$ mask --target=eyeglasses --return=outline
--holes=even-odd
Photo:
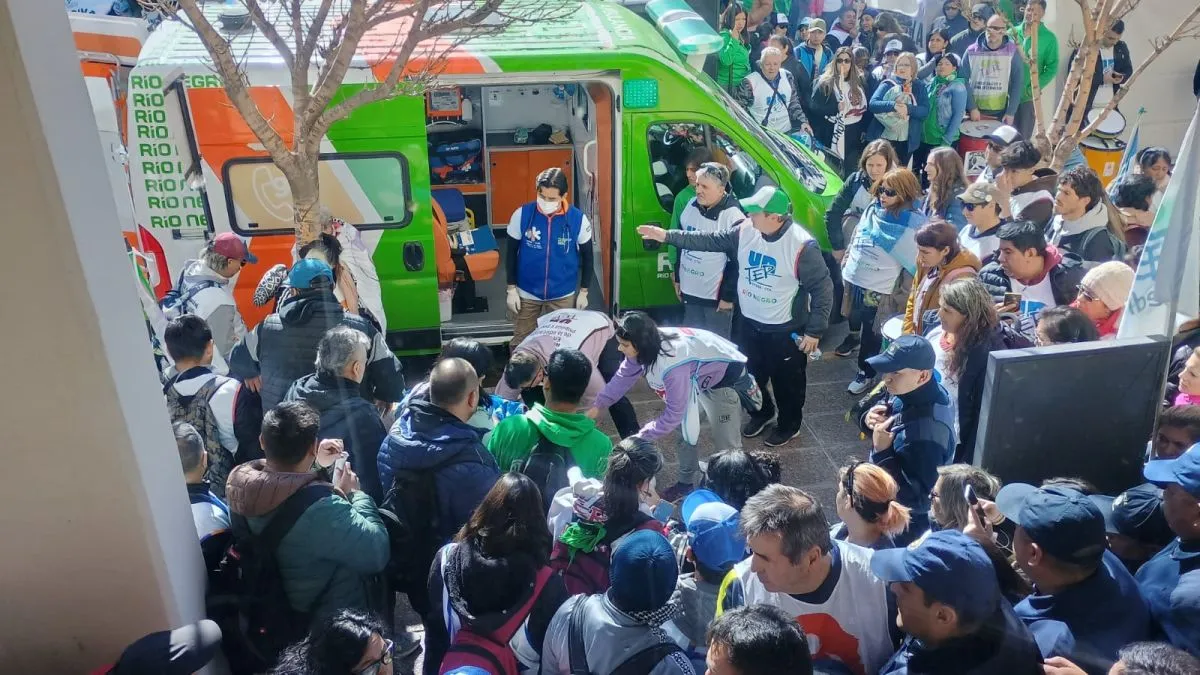
[[[1083,299],[1091,301],[1096,299],[1095,294],[1085,286],[1081,284],[1077,287],[1078,296]]]
[[[1006,28],[1002,27],[987,26],[986,31],[994,33],[1002,33],[1006,31]]]
[[[969,211],[974,211],[978,207],[982,205],[978,204],[964,202],[963,205],[964,210]]]
[[[879,196],[895,197],[899,194],[895,190],[885,187],[881,187],[878,191]]]
[[[392,652],[394,644],[392,640],[386,640],[384,644],[384,649],[379,659],[356,671],[356,675],[377,675],[384,665],[388,665],[392,663]]]
[[[843,58],[839,58],[835,60],[837,64],[850,64],[852,60],[844,58]]]

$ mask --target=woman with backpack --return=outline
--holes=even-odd
[[[554,543],[550,561],[551,567],[560,572],[570,594],[603,593],[609,586],[609,568],[611,551],[620,539],[637,530],[665,531],[665,515],[661,521],[654,516],[656,508],[664,504],[655,491],[655,476],[662,467],[662,457],[656,446],[649,441],[633,436],[622,441],[613,449],[602,486],[599,491],[587,489],[582,485],[574,485],[573,519]]]
[[[663,499],[673,503],[692,491],[699,475],[698,439],[701,407],[709,420],[716,451],[742,448],[740,408],[747,407],[751,413],[761,407],[761,392],[746,367],[746,358],[732,342],[706,330],[683,328],[660,328],[646,312],[633,311],[625,314],[618,322],[616,333],[618,348],[626,358],[587,414],[594,419],[601,410],[622,397],[642,377],[665,402],[664,413],[642,427],[636,436],[653,442],[680,428],[678,483],[662,492]]]
[[[543,513],[540,493],[532,480],[517,472],[503,474],[452,542],[439,551],[429,575],[429,599],[431,606],[440,608],[441,621],[433,621],[426,628],[424,674],[433,675],[458,667],[476,665],[498,675],[538,672],[544,635],[551,619],[569,595],[561,578],[548,567],[552,540]],[[497,659],[493,663],[474,652],[480,648]]]
[[[937,358],[935,369],[940,376],[942,384],[957,403],[958,444],[953,461],[970,463],[973,457],[989,352],[1032,346],[1031,342],[1001,323],[988,289],[974,276],[954,280],[942,286],[937,314],[940,325],[925,336],[933,346]]]

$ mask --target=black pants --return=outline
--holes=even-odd
[[[874,325],[878,311],[878,306],[868,306],[862,301],[860,294],[866,292],[856,287],[851,288],[851,310],[848,318],[851,331],[860,330],[860,345],[857,360],[859,369],[870,377],[874,377],[877,373],[865,360],[878,354],[882,345],[882,336],[875,330]]]
[[[777,427],[788,432],[794,432],[801,427],[806,393],[806,372],[808,356],[802,352],[788,331],[769,332],[761,330],[747,320],[743,321],[740,346],[748,359],[747,368],[755,378],[762,393],[762,407],[757,417],[767,419],[777,414]]]
[[[927,190],[929,186],[929,182],[928,177],[925,173],[925,166],[929,156],[938,146],[930,145],[922,143],[912,155],[912,170],[918,177],[921,182],[922,187]]]
[[[865,120],[845,127],[843,145],[844,152],[843,163],[843,178],[857,170],[865,144],[864,135],[867,127]]]
[[[842,315],[842,300],[844,293],[844,285],[842,277],[842,271],[840,263],[836,260],[830,252],[823,252],[822,255],[829,272],[833,286],[833,292],[834,304],[830,314],[829,321],[831,325],[839,323],[846,319]]]
[[[639,431],[640,427],[634,407],[627,397],[623,397],[609,406],[609,413],[622,439],[626,438],[635,434]],[[608,341],[598,360],[597,367],[605,382],[609,382],[615,375],[624,358],[618,348],[618,343],[615,337]]]
[[[896,141],[888,139],[888,142],[891,144],[897,155],[899,160],[898,166],[902,168],[907,167],[912,156],[912,154],[909,150],[908,141]]]
[[[640,427],[634,407],[627,397],[623,396],[609,407],[609,413],[622,439],[633,435],[639,431]],[[598,360],[596,367],[605,382],[611,381],[624,358],[618,349],[617,339],[612,338],[605,346]],[[529,408],[535,403],[544,403],[544,393],[540,386],[527,389],[522,392],[522,399]]]

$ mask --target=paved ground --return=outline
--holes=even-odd
[[[859,438],[857,428],[845,420],[846,412],[855,399],[846,393],[846,386],[858,370],[853,359],[838,359],[831,353],[845,335],[845,323],[832,328],[823,341],[821,348],[825,355],[821,360],[809,363],[807,396],[802,433],[788,445],[776,449],[783,463],[783,482],[803,489],[815,495],[824,507],[828,518],[834,520],[833,501],[837,491],[836,470],[854,457],[865,460],[870,444]],[[641,423],[648,421],[661,412],[662,403],[642,382],[629,394]],[[674,484],[677,467],[674,440],[660,444],[666,464],[658,479],[659,486]],[[421,627],[416,615],[405,607],[397,607],[397,625],[409,625],[409,631],[420,637]],[[401,675],[420,672],[423,656],[419,654],[396,663],[395,672]],[[701,431],[701,461],[713,451],[708,433]],[[616,438],[616,433],[610,418],[605,413],[599,421],[601,429]],[[761,447],[766,433],[754,439],[746,439],[745,448]]]

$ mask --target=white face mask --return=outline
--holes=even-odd
[[[537,199],[537,204],[540,211],[545,214],[550,214],[555,212],[559,209],[560,201],[558,200],[549,200],[539,197]]]

